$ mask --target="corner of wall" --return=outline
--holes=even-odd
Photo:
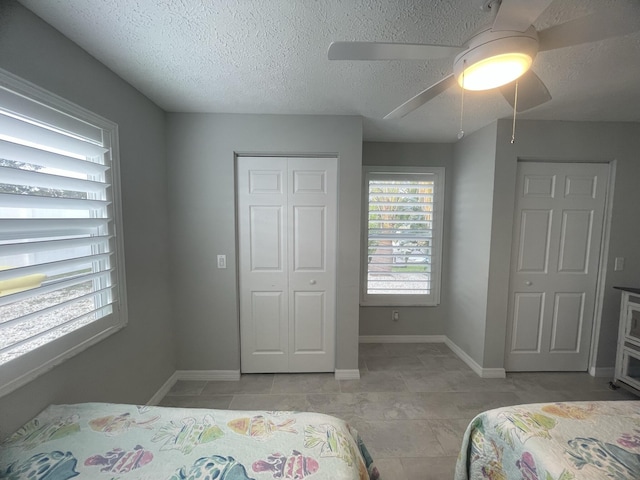
[[[448,282],[450,306],[446,334],[449,338],[478,364],[482,364],[485,356],[486,343],[489,264],[493,218],[493,191],[495,174],[497,122],[495,122],[458,141],[454,147],[454,161],[450,215],[449,270]]]

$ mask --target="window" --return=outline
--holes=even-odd
[[[364,209],[366,225],[364,232],[366,240],[365,258],[363,262],[362,305],[439,305],[444,173],[444,168],[394,167],[366,167],[364,178]]]
[[[8,393],[67,358],[124,326],[126,321],[123,248],[120,219],[116,125],[18,78],[0,70],[0,394]]]

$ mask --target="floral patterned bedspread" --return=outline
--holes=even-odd
[[[74,405],[55,405],[49,407],[3,442],[0,449],[0,479],[61,480],[79,478],[179,480],[185,479],[216,480],[322,479],[377,480],[379,475],[357,432],[340,419],[322,414],[310,413],[194,409],[91,403]]]
[[[491,479],[496,480],[527,480],[640,479],[640,401],[610,401],[606,402],[574,402],[522,405],[491,410],[476,416],[467,427],[456,467],[455,480]]]

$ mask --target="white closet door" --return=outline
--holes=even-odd
[[[337,192],[336,177],[336,159],[327,158],[319,159],[289,158],[288,171],[290,189],[288,213],[289,277],[289,339],[290,353],[289,372],[333,371],[335,366],[335,349],[336,215]]]
[[[596,290],[608,177],[608,164],[548,163],[523,162],[518,165],[516,204],[516,219],[513,235],[510,288],[509,319],[507,336],[506,367],[508,371],[586,371],[590,352]]]
[[[267,372],[308,372],[333,371],[335,367],[335,290],[337,163],[335,158],[301,158],[239,157],[237,168],[241,351],[242,371],[246,373]]]
[[[282,158],[259,158],[239,157],[238,161],[237,182],[240,297],[241,356],[242,370],[248,372],[288,372],[288,320],[287,316],[289,301],[288,273],[287,196],[287,160]]]

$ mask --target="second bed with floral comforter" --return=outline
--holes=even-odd
[[[588,480],[593,479],[640,480],[640,401],[610,401],[606,402],[570,402],[523,405],[501,408],[484,412],[473,419],[466,431],[456,469],[455,480],[491,479],[496,480]]]

